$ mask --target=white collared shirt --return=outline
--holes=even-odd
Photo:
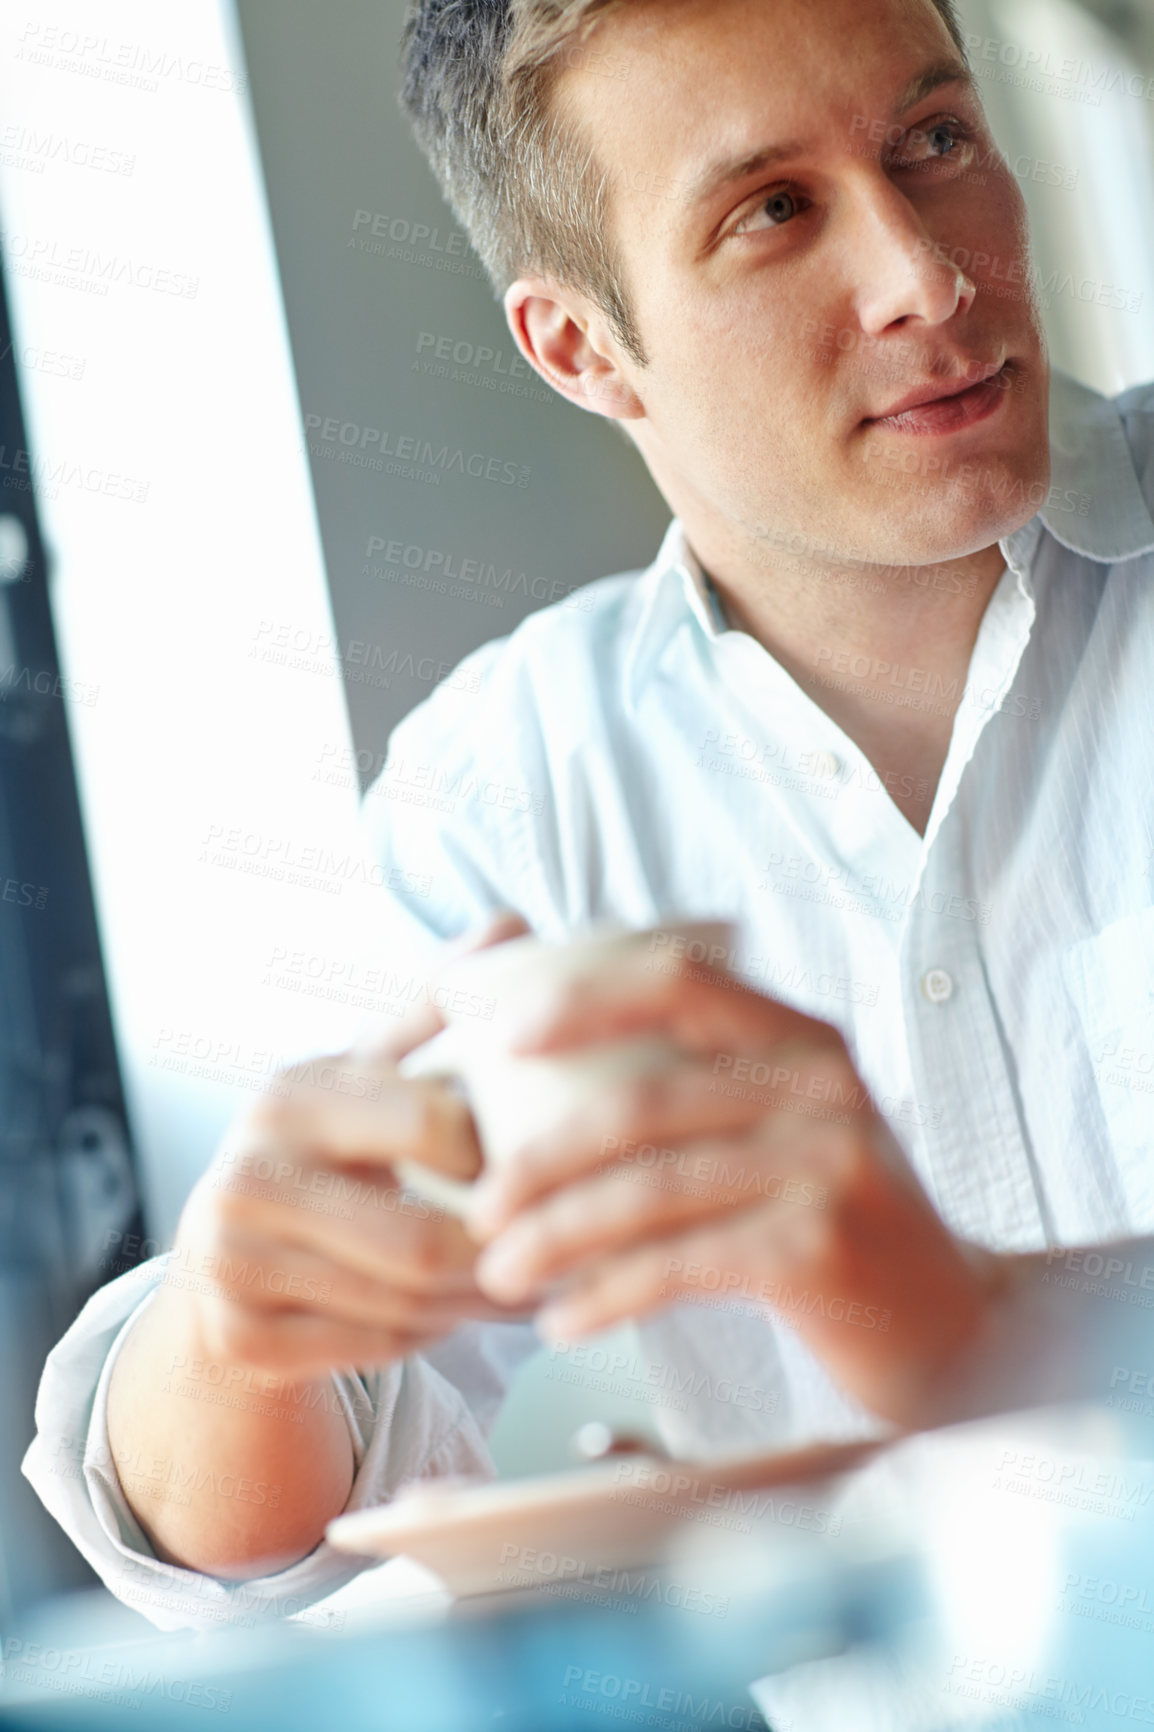
[[[1000,544],[1007,567],[985,611],[924,839],[907,821],[863,753],[752,637],[728,627],[676,520],[650,570],[602,579],[478,651],[394,732],[387,769],[365,798],[366,827],[389,886],[373,943],[391,963],[398,1004],[416,962],[496,908],[514,907],[547,939],[607,917],[642,927],[674,918],[730,918],[740,929],[733,970],[755,987],[842,1030],[861,1075],[948,1225],[989,1248],[1020,1251],[1154,1233],[1154,385],[1110,402],[1056,374],[1051,399],[1052,484],[1032,521]],[[154,1561],[108,1463],[104,1400],[112,1354],[142,1293],[159,1279],[159,1261],[99,1292],[49,1360],[26,1472],[112,1589],[167,1626],[233,1621],[246,1595],[274,1614],[322,1597],[351,1573],[327,1548],[262,1584],[211,1583]],[[672,1451],[693,1455],[871,1432],[874,1421],[840,1393],[791,1330],[739,1294],[730,1310],[683,1304],[636,1326],[637,1361],[614,1375],[637,1380]],[[528,1328],[473,1327],[421,1360],[337,1383],[349,1414],[359,1466],[351,1507],[383,1500],[407,1477],[449,1471],[492,1471],[481,1435],[512,1363],[534,1343]],[[924,669],[896,667],[885,674],[897,704],[928,705],[948,699]],[[853,681],[856,667],[829,654],[828,678]]]

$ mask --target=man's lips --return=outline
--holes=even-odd
[[[861,425],[869,427],[877,426],[900,432],[925,433],[952,431],[971,424],[993,412],[1004,393],[1008,363],[971,364],[966,369],[972,376],[964,385],[955,381],[917,387],[878,415],[864,418]]]

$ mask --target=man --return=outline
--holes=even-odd
[[[653,1027],[675,1037],[683,1063],[600,1099],[482,1185],[466,1227],[412,1204],[390,1177],[400,1157],[468,1175],[479,1159],[468,1111],[437,1083],[401,1081],[396,1061],[438,1026],[429,1009],[391,1047],[344,1057],[345,1093],[297,1079],[241,1119],[184,1211],[173,1254],[99,1293],[48,1364],[29,1474],[108,1583],[168,1627],[299,1608],[347,1580],[356,1567],[320,1543],[326,1520],[422,1475],[489,1469],[482,1433],[532,1332],[524,1315],[562,1342],[635,1318],[642,1355],[691,1394],[656,1414],[672,1448],[701,1453],[921,1424],[1062,1387],[1061,1340],[1026,1315],[1062,1257],[1154,1230],[1154,1169],[1142,1054],[1154,1053],[1150,672],[1154,662],[1154,395],[1138,390],[1113,405],[1057,379],[1048,441],[1049,372],[1029,278],[1022,198],[986,127],[948,0],[522,0],[517,6],[426,0],[408,31],[406,98],[422,141],[493,276],[523,355],[568,400],[617,423],[637,445],[676,517],[654,567],[592,585],[588,613],[551,608],[483,650],[399,728],[366,812],[390,884],[432,884],[428,897],[392,897],[394,940],[498,942],[527,927],[552,940],[608,915],[638,927],[723,915],[741,934],[724,970],[673,953],[668,969],[622,971],[593,997],[542,1002],[528,1045],[541,1050]],[[429,765],[447,788],[496,784],[516,797],[415,806],[403,794]],[[349,1173],[363,1182],[346,1210],[330,1202]]]

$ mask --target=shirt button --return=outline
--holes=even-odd
[[[932,1003],[937,1004],[945,1003],[953,996],[955,984],[951,975],[945,969],[935,968],[928,971],[921,980],[921,988],[925,997]]]
[[[819,752],[814,754],[812,764],[814,774],[820,779],[831,780],[838,776],[840,769],[840,761],[837,756],[830,752]]]

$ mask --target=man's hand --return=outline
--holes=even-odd
[[[333,1368],[386,1365],[450,1333],[465,1318],[511,1316],[480,1293],[473,1274],[477,1248],[458,1222],[400,1190],[392,1166],[402,1156],[465,1178],[480,1162],[471,1114],[440,1082],[400,1079],[398,1059],[436,1032],[442,1020],[430,1001],[386,1047],[293,1067],[236,1123],[184,1209],[164,1281],[129,1333],[112,1369],[108,1407],[109,1440],[124,1494],[159,1558],[222,1578],[275,1574],[311,1551],[347,1501],[356,1468],[347,1420],[330,1382]],[[494,923],[456,953],[519,936],[525,924],[513,916]]]
[[[481,1287],[505,1303],[547,1298],[539,1327],[548,1337],[572,1338],[681,1300],[753,1300],[772,1305],[801,1335],[841,1384],[875,1412],[900,1424],[919,1424],[933,1408],[935,1387],[980,1336],[1004,1277],[1003,1260],[956,1240],[935,1212],[858,1077],[840,1033],[714,971],[677,962],[655,948],[607,980],[547,990],[526,1012],[517,1052],[543,1054],[649,1030],[669,1036],[683,1054],[680,1063],[602,1092],[481,1181],[473,1200],[470,1229],[488,1243],[477,1269]]]
[[[253,1108],[234,1123],[212,1165],[195,1187],[182,1214],[165,1283],[166,1293],[179,1293],[207,1350],[217,1360],[273,1372],[310,1375],[343,1365],[382,1365],[445,1336],[466,1319],[507,1317],[478,1288],[473,1271],[478,1249],[457,1219],[400,1189],[393,1163],[410,1159],[455,1177],[472,1178],[481,1162],[473,1119],[464,1101],[438,1081],[405,1080],[396,1073],[399,1059],[436,1033],[444,1021],[431,1003],[412,1013],[391,1043],[297,1066],[281,1075]],[[452,953],[458,955],[518,936],[527,929],[514,917],[504,917]]]

